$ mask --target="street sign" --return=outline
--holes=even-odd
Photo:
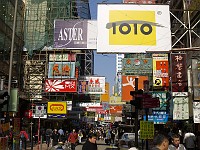
[[[160,107],[160,102],[158,97],[154,98],[144,98],[142,101],[142,108],[153,108]]]
[[[35,115],[37,117],[43,117],[44,115],[44,106],[36,106]]]

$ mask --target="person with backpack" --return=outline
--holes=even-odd
[[[20,139],[22,142],[22,148],[23,146],[25,150],[26,150],[26,141],[30,139],[29,138],[27,133],[23,128],[20,132]]]

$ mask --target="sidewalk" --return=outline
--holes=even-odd
[[[37,144],[33,145],[33,150],[47,150],[47,144],[45,143],[40,144],[39,145]],[[27,150],[31,150],[31,145],[29,143],[27,146]],[[49,149],[50,149],[50,148],[49,147]]]

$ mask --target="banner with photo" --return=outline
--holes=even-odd
[[[48,77],[49,78],[75,78],[75,62],[49,62]]]
[[[173,107],[174,105],[173,112],[173,120],[185,120],[189,119],[189,101],[188,97],[174,97],[173,102]]]
[[[193,102],[193,117],[194,123],[200,123],[200,102]]]
[[[188,92],[188,83],[187,70],[187,66],[186,61],[187,63],[186,53],[171,53],[171,69],[172,67],[171,76],[172,88],[172,92]]]
[[[164,87],[168,88],[169,86],[169,69],[168,54],[153,54],[153,82],[153,86],[156,87]]]

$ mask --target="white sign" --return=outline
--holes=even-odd
[[[173,100],[173,107],[174,105],[173,112],[173,120],[184,120],[189,119],[189,108],[188,97],[175,97]]]
[[[98,29],[97,44],[97,53],[144,53],[148,51],[167,51],[171,50],[171,39],[170,20],[169,5],[146,5],[124,4],[98,4],[98,13],[97,20],[98,26],[97,24]]]
[[[172,92],[172,96],[188,96],[188,92]]]
[[[194,123],[200,123],[200,102],[193,102],[193,117]]]
[[[44,107],[45,106],[36,106],[35,115],[37,117],[43,117],[45,112]]]

